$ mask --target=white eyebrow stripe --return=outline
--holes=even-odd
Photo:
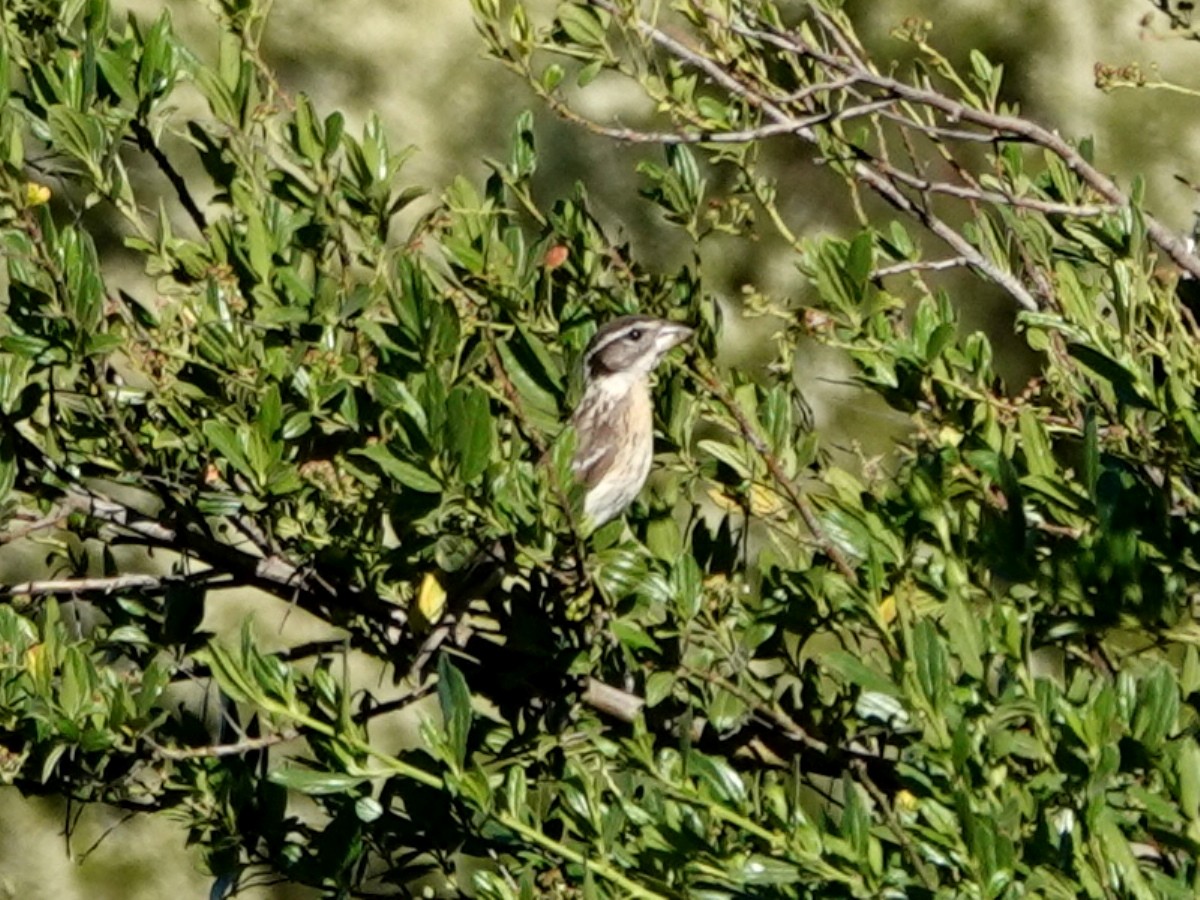
[[[640,323],[631,323],[623,327],[615,330],[602,338],[599,342],[594,345],[586,355],[586,361],[589,361],[599,353],[616,342],[625,338],[632,329],[639,327],[646,327]]]

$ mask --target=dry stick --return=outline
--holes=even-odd
[[[983,202],[1033,210],[1037,212],[1076,217],[1094,217],[1115,212],[1118,207],[1091,204],[1077,205],[1017,196],[985,189],[930,180],[877,160],[875,164],[883,174],[922,193],[942,194],[971,202]]]
[[[632,723],[645,707],[646,700],[639,696],[604,683],[594,678],[589,677],[581,699],[583,703],[622,722]]]
[[[819,93],[830,93],[834,91],[852,88],[857,80],[854,76],[831,81],[821,82],[816,82],[789,94],[774,98],[776,102],[785,103],[799,103]]]
[[[108,826],[86,849],[72,859],[77,865],[82,865],[90,856],[111,835],[139,814],[130,810],[117,821]],[[79,817],[71,825],[72,829],[78,825]],[[67,835],[69,841],[70,835]]]
[[[736,420],[743,437],[755,450],[763,460],[772,477],[781,488],[798,511],[820,548],[830,559],[845,578],[854,586],[859,583],[856,572],[842,553],[829,539],[811,506],[787,475],[779,461],[741,408],[706,366],[698,373],[706,386]]]
[[[22,582],[11,586],[0,586],[0,596],[17,595],[77,594],[81,593],[100,592],[106,593],[120,590],[141,589],[156,589],[164,586],[167,582],[183,580],[179,577],[158,576],[145,574],[129,574],[118,576],[70,579],[52,579]]]
[[[967,261],[969,265],[1001,287],[1022,307],[1031,311],[1038,311],[1040,306],[1037,300],[1015,276],[999,267],[953,228],[930,211],[914,203],[884,174],[874,168],[875,160],[859,149],[860,158],[851,164],[851,171],[857,179],[865,183],[895,208],[917,219]],[[649,23],[639,20],[634,23],[638,31],[653,42],[681,60],[709,75],[713,81],[749,104],[762,110],[775,123],[786,123],[793,120],[780,106],[744,85],[715,62]],[[819,144],[818,136],[811,127],[796,127],[791,132],[810,143]],[[616,15],[618,11],[611,0],[593,0],[597,5]],[[842,65],[838,71],[852,75],[859,74],[847,65]],[[748,29],[734,29],[745,35],[756,38],[759,34]],[[1200,274],[1200,260],[1194,261]],[[793,52],[803,52],[796,47]]]

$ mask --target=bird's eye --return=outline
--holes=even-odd
[[[627,336],[629,340],[637,342],[636,341],[640,340],[643,334],[643,330],[635,328],[629,332]]]

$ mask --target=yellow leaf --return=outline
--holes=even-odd
[[[716,487],[708,487],[707,492],[708,496],[716,506],[724,512],[730,513],[740,511],[741,505],[734,499]]]
[[[430,624],[437,622],[445,608],[446,591],[437,574],[433,572],[427,572],[423,578],[417,597],[417,609],[423,619]]]
[[[758,518],[776,518],[784,511],[785,503],[780,494],[771,488],[758,483],[751,484],[749,495],[751,515]],[[742,503],[714,486],[707,489],[708,496],[718,508],[727,513],[741,512],[744,508]]]
[[[784,507],[784,501],[778,492],[764,485],[756,483],[751,486],[750,495],[750,506],[752,515],[761,518],[772,518],[780,514]]]
[[[897,611],[896,601],[894,595],[889,595],[880,602],[878,609],[878,613],[881,619],[885,624],[889,625],[896,619]]]

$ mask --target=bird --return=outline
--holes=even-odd
[[[598,329],[587,346],[583,359],[583,394],[569,421],[575,430],[576,444],[571,463],[572,473],[584,488],[583,513],[588,527],[593,530],[620,515],[634,501],[648,477],[653,457],[653,410],[650,375],[667,353],[695,333],[690,326],[647,315],[626,315],[609,322]]]
[[[653,457],[653,411],[650,376],[666,354],[695,333],[690,326],[647,315],[627,315],[611,321],[596,330],[583,355],[583,393],[569,421],[577,438],[571,461],[572,473],[584,488],[583,506],[585,531],[594,530],[622,513],[633,502],[648,477]],[[458,574],[456,587],[446,589],[436,574],[427,574],[420,588],[421,596],[435,598],[436,612],[423,614],[438,623],[413,652],[409,673],[417,677],[451,632],[455,621],[472,597],[482,596],[499,581],[509,553],[502,541],[497,541]],[[455,599],[447,607],[447,593]]]

